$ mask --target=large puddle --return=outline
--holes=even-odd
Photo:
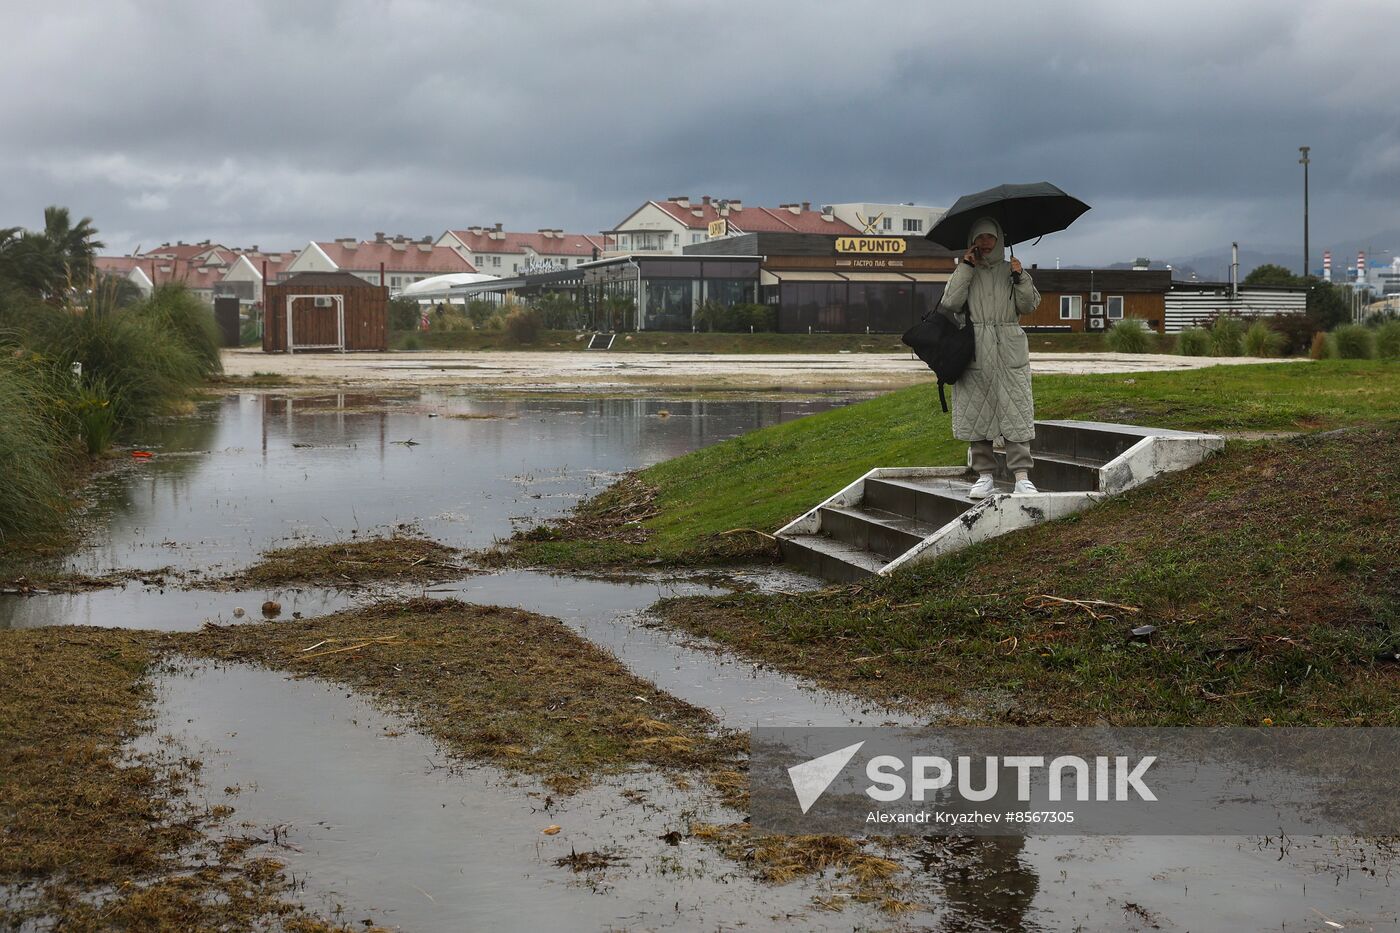
[[[525,525],[562,513],[580,497],[609,484],[620,472],[641,467],[753,430],[836,406],[841,399],[800,395],[789,400],[482,399],[429,391],[420,395],[244,393],[225,397],[198,417],[149,426],[136,440],[154,456],[97,479],[90,490],[92,537],[68,562],[71,569],[95,574],[119,568],[217,572],[238,569],[269,547],[302,538],[339,539],[411,523],[429,537],[457,547],[481,548]]]
[[[237,817],[288,841],[258,852],[286,860],[313,906],[408,929],[766,929],[781,926],[840,929],[931,924],[943,930],[1093,929],[1266,930],[1400,929],[1400,897],[1386,861],[1321,840],[1061,837],[930,842],[912,862],[936,912],[894,920],[853,904],[839,914],[812,910],[820,882],[764,888],[703,844],[671,846],[657,839],[708,805],[650,773],[628,775],[547,807],[538,787],[490,768],[452,768],[430,740],[342,689],[252,668],[188,665],[159,676],[158,734],[170,734],[205,758],[210,803],[232,803]],[[840,399],[803,397],[786,400],[486,400],[455,394],[398,395],[248,393],[224,398],[198,417],[157,426],[140,440],[155,456],[99,478],[92,493],[93,539],[67,565],[86,573],[159,568],[220,573],[242,568],[266,548],[304,538],[331,540],[411,524],[446,544],[476,548],[564,510],[620,473],[750,430],[840,404]],[[649,621],[644,610],[661,597],[707,591],[694,580],[646,578],[623,582],[511,572],[469,577],[431,588],[430,594],[522,608],[558,618],[664,690],[713,712],[725,726],[910,721],[747,663]],[[77,624],[180,630],[252,616],[267,597],[282,602],[284,615],[314,616],[381,598],[423,593],[299,588],[234,593],[131,585],[79,594],[0,598],[0,627]],[[601,872],[576,874],[554,863],[571,850],[615,853],[622,861]],[[564,827],[557,837],[539,834],[550,823]]]

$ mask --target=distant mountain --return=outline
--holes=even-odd
[[[1315,275],[1321,272],[1323,252],[1330,249],[1333,259],[1333,281],[1344,281],[1346,272],[1354,267],[1358,250],[1366,250],[1369,262],[1387,261],[1400,254],[1400,227],[1379,232],[1366,238],[1334,242],[1314,240],[1311,245],[1311,262]],[[1190,280],[1193,274],[1201,281],[1228,281],[1231,261],[1231,246],[1225,244],[1197,254],[1150,261],[1149,268],[1162,269],[1171,266],[1174,280]],[[1266,264],[1280,265],[1296,272],[1301,267],[1302,252],[1301,243],[1295,248],[1269,246],[1262,249],[1249,249],[1242,246],[1239,253],[1241,280],[1258,266]],[[1136,264],[1130,261],[1113,263],[1103,267],[1113,269],[1130,269]]]

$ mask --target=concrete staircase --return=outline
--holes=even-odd
[[[1163,473],[1190,467],[1223,448],[1224,439],[1216,435],[1088,421],[1036,421],[1031,478],[1040,491],[1030,495],[1010,495],[1014,479],[1006,468],[1004,452],[997,450],[996,492],[979,502],[967,496],[975,476],[968,467],[876,468],[777,532],[784,560],[801,570],[834,581],[849,581],[876,574],[886,575],[909,563],[930,559],[1007,532],[1077,512],[1105,498],[1147,482]]]

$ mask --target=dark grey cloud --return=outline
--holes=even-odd
[[[954,5],[911,2],[600,3],[254,2],[232,5],[109,1],[46,7],[12,2],[0,8],[8,49],[1,62],[0,225],[37,224],[46,203],[61,203],[94,217],[108,242],[120,250],[180,237],[276,247],[381,230],[423,234],[474,223],[595,230],[609,227],[648,197],[707,193],[760,203],[880,200],[948,204],[960,193],[1003,181],[1052,179],[1096,207],[1074,229],[1039,245],[1031,258],[1083,262],[1191,254],[1234,240],[1259,248],[1286,248],[1301,239],[1301,174],[1296,147],[1312,145],[1313,250],[1395,226],[1400,178],[1400,103],[1393,94],[1392,38],[1400,28],[1396,3],[1215,2],[1161,8],[1120,3]]]

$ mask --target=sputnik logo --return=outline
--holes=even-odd
[[[862,741],[788,768],[788,773],[803,814],[808,812],[863,745]]]

